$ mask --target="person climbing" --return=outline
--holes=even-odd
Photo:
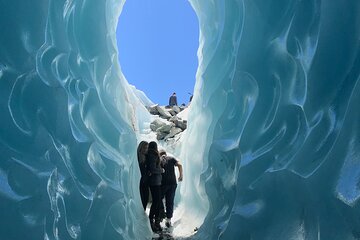
[[[156,142],[153,141],[148,144],[148,151],[146,155],[146,160],[147,170],[149,173],[149,184],[152,197],[152,202],[150,210],[149,217],[151,227],[154,232],[160,232],[162,229],[160,223],[159,211],[161,200],[161,187],[162,175],[161,175],[164,171],[160,164],[160,157],[158,151]]]
[[[138,146],[137,150],[137,154],[138,162],[141,174],[140,182],[139,187],[141,200],[144,210],[146,210],[146,207],[148,203],[149,197],[149,189],[148,178],[149,178],[146,166],[146,155],[148,148],[148,142],[144,141],[141,141]]]
[[[169,105],[170,107],[175,106],[179,105],[178,104],[177,101],[177,97],[175,91],[172,95],[171,97],[170,95],[169,101]]]
[[[161,200],[160,213],[163,212],[164,207],[162,201],[165,196],[166,214],[166,220],[165,225],[170,228],[171,224],[171,219],[173,216],[174,202],[175,192],[177,187],[177,183],[175,173],[175,166],[178,167],[179,175],[178,180],[180,183],[183,179],[183,169],[181,163],[173,157],[168,156],[164,150],[161,150],[160,153],[161,165],[165,171],[162,175],[161,190]]]

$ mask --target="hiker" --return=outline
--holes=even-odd
[[[169,101],[169,105],[170,107],[179,105],[177,103],[177,97],[175,91],[172,95],[171,97],[170,95]]]
[[[160,164],[160,157],[158,151],[156,142],[153,141],[148,144],[148,150],[146,156],[147,171],[149,172],[149,184],[152,197],[152,202],[150,210],[149,218],[151,227],[154,232],[158,232],[162,230],[160,223],[159,211],[161,200],[161,187],[162,175],[161,175],[164,171]]]
[[[147,172],[146,163],[146,155],[148,148],[148,142],[144,141],[141,141],[138,146],[137,150],[137,154],[138,162],[141,174],[140,185],[139,187],[141,200],[144,210],[146,210],[146,207],[148,203],[149,197],[149,190],[148,179],[149,177]]]
[[[160,153],[161,165],[165,171],[162,175],[161,192],[161,198],[160,215],[163,211],[164,207],[162,201],[165,196],[166,214],[166,220],[165,225],[170,228],[171,224],[171,219],[173,216],[174,202],[175,192],[177,187],[177,183],[175,173],[175,166],[178,167],[179,175],[178,181],[181,182],[183,179],[183,169],[181,163],[174,158],[167,155],[165,151],[161,149]]]

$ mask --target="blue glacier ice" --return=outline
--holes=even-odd
[[[185,179],[179,188],[174,236],[196,239],[286,240],[293,239],[330,239],[341,240],[360,239],[360,80],[360,1],[356,0],[189,0],[199,19],[200,33],[198,54],[199,62],[193,100],[188,115],[188,128],[175,146],[167,146],[184,164]],[[0,209],[1,215],[0,240],[37,239],[80,239],[87,240],[138,239],[151,239],[151,232],[147,217],[142,210],[138,190],[139,172],[136,160],[136,144],[146,137],[152,117],[144,106],[152,103],[146,96],[128,83],[121,71],[116,48],[116,26],[125,0],[36,0],[32,1],[0,0],[0,152]]]

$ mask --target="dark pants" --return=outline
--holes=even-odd
[[[168,218],[172,218],[173,217],[174,201],[175,193],[177,186],[176,184],[172,185],[162,185],[161,188],[161,198],[162,200],[165,196],[166,213],[166,217]],[[164,207],[162,201],[161,202],[160,211],[164,212],[163,211]]]
[[[146,210],[146,207],[148,203],[149,199],[149,186],[147,182],[142,179],[140,181],[140,187],[139,185],[140,191],[140,195],[142,203],[144,210]]]
[[[160,221],[159,215],[161,199],[161,186],[150,186],[150,189],[152,197],[152,202],[149,215],[150,222],[152,222],[154,218],[156,223]]]

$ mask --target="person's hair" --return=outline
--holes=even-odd
[[[158,153],[157,143],[153,141],[151,141],[148,146],[148,150],[156,151]]]
[[[162,155],[166,155],[166,151],[162,149],[159,151],[159,155],[162,156]]]
[[[149,143],[145,141],[141,141],[138,146],[137,151],[137,157],[139,162],[141,163],[145,162],[145,156],[147,148],[149,144]]]
[[[158,148],[157,147],[157,143],[153,141],[151,141],[148,146],[148,153],[151,153],[156,155],[159,156]],[[160,158],[158,158],[156,164],[159,165],[160,163]]]

